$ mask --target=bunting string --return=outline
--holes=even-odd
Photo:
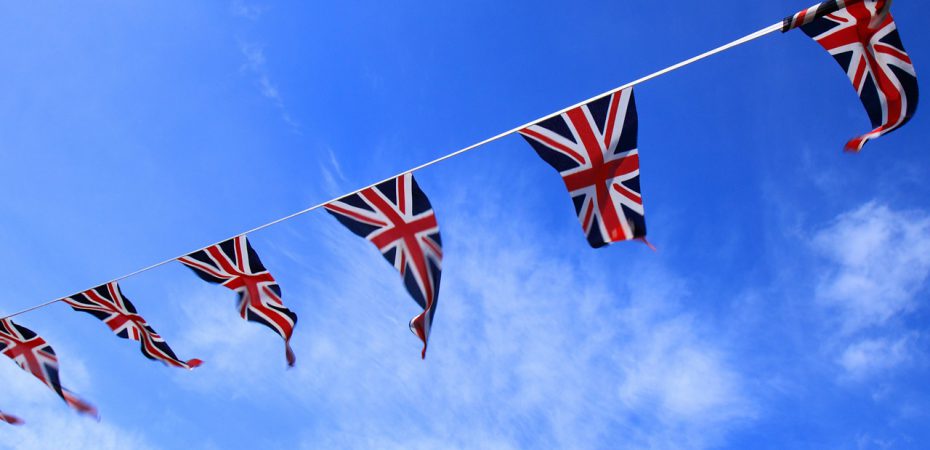
[[[889,9],[892,0],[828,0],[726,44],[366,186],[271,221],[205,247],[130,272],[95,287],[46,302],[0,317],[0,352],[42,382],[76,411],[99,419],[96,408],[61,385],[57,355],[50,344],[32,330],[13,322],[11,318],[60,302],[103,321],[119,338],[138,341],[142,355],[173,367],[192,369],[203,363],[200,359],[181,360],[122,292],[118,282],[177,260],[203,280],[238,293],[237,309],[242,319],[264,325],[283,339],[287,364],[291,368],[297,359],[289,343],[299,317],[284,305],[281,288],[248,241],[248,235],[323,207],[353,234],[370,241],[400,274],[408,293],[423,310],[409,321],[410,330],[423,342],[421,355],[424,359],[439,296],[443,254],[439,225],[432,204],[415,179],[413,173],[511,135],[520,134],[544,162],[560,173],[590,247],[599,248],[616,242],[639,240],[653,248],[646,240],[646,224],[641,185],[638,139],[639,120],[632,87],[778,31],[785,32],[798,28],[824,48],[841,67],[853,85],[871,121],[872,131],[849,140],[845,151],[858,152],[866,143],[905,125],[915,113],[919,94],[914,66],[904,47]],[[0,411],[0,422],[19,425],[21,419]]]
[[[783,31],[784,20],[776,23],[711,50],[662,69],[628,83],[599,94],[539,118],[530,121],[488,138],[381,180],[341,195],[255,227],[201,248],[161,261],[107,281],[97,285],[105,285],[123,280],[159,267],[204,249],[215,246],[240,236],[244,236],[292,219],[325,206],[345,197],[354,195],[383,183],[388,182],[409,173],[413,173],[514,134],[526,128],[555,117],[586,104],[659,77],[720,53],[750,42],[777,31]],[[62,301],[67,298],[81,294],[85,289],[65,297],[59,298],[29,307],[1,317],[0,320],[12,318]]]

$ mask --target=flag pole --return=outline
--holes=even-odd
[[[411,173],[428,167],[516,133],[525,128],[601,98],[622,90],[627,89],[684,67],[709,57],[752,41],[777,31],[781,31],[784,23],[781,21],[716,48],[650,74],[628,83],[599,94],[544,116],[515,127],[491,137],[374,183],[365,186],[326,201],[314,205],[247,230],[217,242],[177,256],[142,268],[97,285],[97,286],[119,281],[159,267],[194,252],[219,244],[235,237],[250,234],[315,210],[346,196],[353,195],[382,183],[393,179],[407,173]],[[3,316],[0,320],[4,320],[46,307],[61,301],[65,298],[80,294],[82,290],[68,296],[52,300]]]

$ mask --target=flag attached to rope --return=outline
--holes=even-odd
[[[919,95],[915,69],[903,46],[893,18],[888,11],[890,0],[877,0],[841,1],[833,0],[799,13],[785,20],[783,32],[798,26],[831,54],[847,74],[857,92],[874,128],[871,132],[850,140],[846,145],[846,151],[859,152],[866,142],[888,133],[906,124],[916,111]],[[828,10],[834,11],[823,15]]]
[[[0,422],[5,422],[14,425],[19,425],[23,423],[23,421],[17,417],[12,415],[7,414],[0,411]]]
[[[170,366],[188,369],[193,369],[203,363],[198,359],[192,359],[186,362],[179,360],[173,351],[160,335],[156,333],[138,313],[131,301],[123,295],[119,286],[115,281],[65,299],[64,302],[71,306],[74,310],[88,313],[102,321],[120,338],[139,341],[142,354],[150,359],[160,361]]]
[[[864,0],[828,0],[801,11],[791,16],[787,17],[783,20],[782,31],[783,33],[810,23],[829,14],[833,13],[850,5],[862,2]]]
[[[421,357],[425,358],[426,349],[437,302],[441,276],[442,244],[436,217],[428,199],[411,174],[408,173],[325,205],[326,210],[353,233],[370,241],[380,250],[386,260],[399,271],[408,292],[424,311],[409,322],[410,330],[424,342]]]
[[[597,248],[619,241],[635,239],[645,240],[646,232],[643,204],[640,190],[639,163],[637,144],[638,122],[632,87],[591,102],[535,124],[520,131],[539,156],[560,173],[573,202],[583,229],[591,246]]]
[[[1,319],[0,324],[0,351],[15,362],[24,370],[29,372],[58,394],[68,405],[79,412],[96,417],[97,413],[96,409],[60,385],[58,359],[52,347],[42,338],[28,328],[15,324],[9,319]]]
[[[246,320],[262,324],[273,330],[284,339],[288,366],[293,366],[296,358],[289,344],[298,316],[283,305],[281,289],[273,277],[264,266],[244,234],[180,258],[177,260],[192,269],[200,278],[208,282],[222,285],[237,292],[239,296],[238,307],[240,316]]]

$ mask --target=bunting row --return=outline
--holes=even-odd
[[[588,244],[595,249],[630,239],[646,242],[645,211],[641,187],[636,104],[632,84],[512,131],[521,135],[541,159],[560,174]],[[889,9],[890,0],[830,0],[784,19],[780,25],[783,32],[799,28],[823,47],[838,62],[851,81],[872,124],[873,130],[848,141],[846,151],[859,152],[867,142],[902,127],[914,115],[918,100],[917,78],[911,61],[906,52]],[[425,357],[439,298],[443,253],[439,224],[431,202],[410,171],[319,206],[355,235],[371,242],[399,274],[406,291],[422,311],[409,321],[409,328],[422,343],[421,358]],[[241,319],[267,327],[283,340],[286,366],[294,366],[296,358],[290,343],[298,316],[284,305],[281,288],[244,234],[177,258],[203,281],[230,289],[237,294],[236,308]],[[116,280],[62,299],[73,310],[93,315],[120,338],[139,342],[141,355],[166,366],[191,370],[203,364],[200,359],[183,360],[139,313],[134,304],[124,294]],[[58,359],[51,345],[33,331],[6,318],[0,320],[0,351],[47,386],[75,411],[96,417],[97,409],[60,385]],[[23,423],[19,418],[0,412],[0,421],[11,424]]]

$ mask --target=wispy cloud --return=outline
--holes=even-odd
[[[640,325],[635,340],[631,342],[623,356],[621,366],[627,375],[619,387],[621,400],[635,410],[655,408],[658,414],[668,422],[716,422],[747,415],[751,412],[746,401],[741,378],[726,361],[725,354],[705,341],[695,330],[690,319],[685,316],[677,316],[664,320],[649,320]]]
[[[827,227],[816,233],[813,241],[816,249],[830,263],[823,266],[816,294],[816,299],[836,317],[838,350],[836,359],[849,378],[858,379],[899,365],[909,360],[912,349],[913,334],[897,321],[916,308],[918,294],[925,289],[930,272],[930,216],[920,211],[897,211],[876,202],[870,202],[852,211],[840,215]]]
[[[880,338],[876,339],[865,339],[855,342],[847,347],[839,358],[839,362],[846,371],[848,375],[855,379],[862,379],[877,372],[895,367],[910,360],[913,350],[914,340],[910,335],[897,339]]]
[[[918,291],[923,288],[930,273],[930,217],[922,213],[893,211],[886,206],[871,202],[838,217],[833,224],[817,233],[814,240],[816,247],[834,264],[827,269],[817,294],[820,301],[839,310],[844,331],[852,332],[884,323],[893,317],[912,308]]]
[[[336,196],[344,192],[343,185],[346,181],[345,177],[338,159],[332,148],[326,147],[327,157],[326,159],[321,158],[320,165],[320,171],[327,194]]]
[[[0,448],[14,450],[51,450],[66,449],[81,450],[154,449],[141,432],[121,428],[105,420],[99,422],[71,411],[58,396],[38,380],[3,357],[0,366],[0,377],[3,381],[2,406],[10,408],[6,411],[14,414],[25,420],[26,424],[19,427],[4,426]],[[61,351],[65,346],[59,346],[59,353],[69,354],[68,365],[62,372],[67,386],[72,387],[80,393],[87,389],[88,382],[84,364],[73,356],[75,352]]]
[[[258,20],[267,8],[265,6],[259,5],[249,4],[242,0],[233,0],[230,4],[230,11],[232,15],[238,17],[250,20]]]
[[[246,321],[239,317],[235,304],[237,295],[225,287],[191,283],[178,288],[178,298],[183,298],[184,302],[178,302],[184,331],[174,341],[177,347],[198,355],[206,362],[198,370],[197,377],[191,377],[184,373],[173,373],[174,380],[185,388],[222,396],[242,397],[259,396],[267,392],[260,389],[266,376],[284,366],[284,345],[279,337],[259,324]],[[236,373],[234,383],[216,385],[215,375],[227,376]],[[228,388],[218,391],[217,386]]]
[[[17,412],[27,421],[26,425],[14,428],[6,426],[4,430],[4,443],[0,447],[16,450],[58,450],[62,449],[77,450],[117,450],[129,448],[142,450],[155,449],[140,433],[129,431],[105,422],[100,423],[81,417],[70,415],[60,409],[31,408],[26,411]]]
[[[246,60],[241,69],[250,73],[255,77],[255,81],[261,95],[271,101],[279,111],[283,120],[295,131],[300,132],[300,124],[291,116],[286,107],[280,91],[272,81],[268,72],[266,59],[263,46],[256,43],[240,42],[240,51]]]
[[[394,271],[368,243],[351,235],[332,220],[319,220],[312,235],[333,247],[325,262],[304,267],[314,273],[299,286],[286,286],[286,299],[303,312],[294,343],[299,366],[285,374],[274,336],[257,325],[217,321],[205,327],[195,311],[188,319],[202,329],[184,339],[184,347],[203,355],[208,364],[199,369],[200,387],[262,398],[272,385],[325,420],[304,430],[305,448],[518,448],[535,447],[590,448],[608,444],[614,448],[702,448],[719,443],[733,428],[755,416],[752,395],[723,345],[697,325],[697,318],[681,310],[677,299],[688,295],[680,279],[660,271],[637,275],[636,285],[666,286],[657,290],[637,289],[606,271],[584,270],[571,261],[547,258],[543,241],[523,233],[510,233],[494,227],[494,219],[483,225],[447,221],[447,230],[468,228],[467,238],[448,245],[442,296],[427,361],[419,360],[418,340],[407,330],[407,320],[417,312]],[[254,334],[246,326],[267,335],[252,349]]]

